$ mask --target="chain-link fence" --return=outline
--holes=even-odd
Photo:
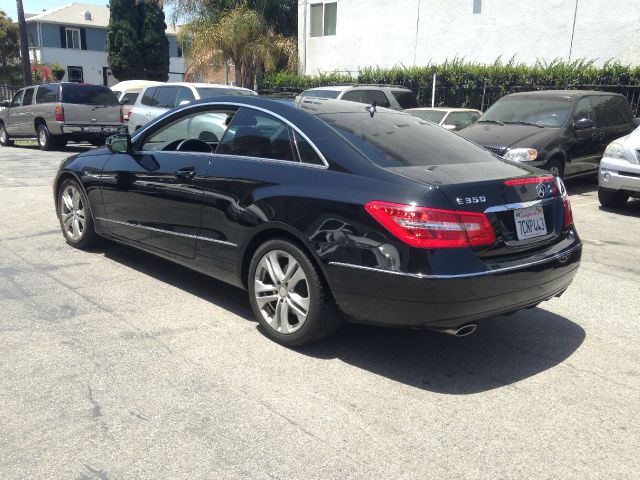
[[[6,100],[10,100],[21,87],[19,86],[0,85],[0,101]]]

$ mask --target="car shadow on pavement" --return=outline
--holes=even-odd
[[[565,184],[569,195],[580,195],[588,193],[593,193],[597,192],[598,186],[598,179],[596,174],[588,176],[565,180]]]
[[[464,395],[477,393],[513,384],[561,364],[581,345],[585,337],[585,331],[572,321],[541,308],[520,311],[514,315],[496,317],[479,322],[479,329],[469,337],[458,338],[427,330],[396,329],[345,323],[342,328],[324,341],[295,349],[299,354],[322,359],[338,359],[359,368],[407,385],[443,394]],[[106,242],[97,251],[114,261],[208,301],[246,320],[255,322],[253,314],[245,291],[150,254],[111,242]]]
[[[103,253],[105,257],[165,283],[180,289],[225,309],[242,318],[253,321],[253,315],[246,292],[241,289],[228,284],[169,261],[139,250],[116,243],[105,241],[96,252]]]
[[[602,211],[615,214],[632,217],[640,217],[640,200],[630,199],[625,205],[624,207],[620,209],[608,208],[600,206],[599,209]]]
[[[323,359],[339,359],[349,364],[404,384],[442,394],[463,395],[473,394],[511,385],[563,363],[585,340],[585,332],[581,327],[565,318],[541,308],[520,311],[510,316],[501,316],[479,322],[479,329],[470,336],[459,338],[431,331],[384,328],[347,324],[338,332],[323,342],[297,349],[301,353]]]

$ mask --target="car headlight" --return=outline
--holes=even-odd
[[[520,162],[524,162],[536,160],[538,153],[536,149],[530,148],[516,148],[506,152],[504,158],[508,160]]]
[[[604,156],[612,158],[626,160],[627,158],[625,152],[624,146],[620,143],[614,141],[609,144],[604,152]]]

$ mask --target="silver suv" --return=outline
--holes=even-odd
[[[296,102],[300,104],[303,100],[315,97],[342,100],[356,102],[371,105],[375,101],[377,106],[397,110],[402,110],[410,108],[414,108],[418,106],[416,96],[411,90],[406,87],[391,85],[376,85],[359,84],[355,85],[349,85],[318,87],[306,90],[296,97]]]
[[[115,133],[126,132],[122,116],[122,109],[114,93],[107,87],[94,85],[71,83],[49,83],[23,88],[17,92],[9,104],[4,103],[7,108],[0,109],[0,145],[5,146],[13,145],[13,138],[37,138],[39,147],[43,150],[66,146],[68,141],[88,141],[95,145],[103,145],[107,137]]]
[[[197,100],[219,96],[238,95],[258,95],[252,90],[239,87],[215,84],[197,83],[177,82],[173,83],[167,83],[157,86],[147,86],[142,90],[129,114],[128,125],[129,133],[133,135],[135,131],[150,121],[171,109]]]

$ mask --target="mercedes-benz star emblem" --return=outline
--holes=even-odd
[[[544,184],[542,183],[540,183],[536,185],[536,188],[537,194],[539,198],[543,198],[545,196],[546,192],[546,188]]]

